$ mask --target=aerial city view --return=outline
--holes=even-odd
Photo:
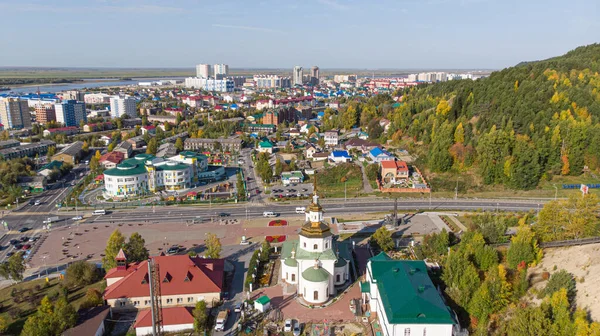
[[[410,1],[358,0],[252,1],[61,0],[1,1],[3,42],[0,54],[0,335],[50,336],[235,335],[331,336],[600,335],[600,8],[594,0],[554,1],[436,0]]]

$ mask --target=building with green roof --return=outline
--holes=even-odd
[[[202,179],[211,180],[219,180],[225,173],[224,168],[208,166],[208,161],[205,155],[189,151],[183,151],[178,155],[167,158],[159,158],[150,154],[140,154],[125,160],[114,168],[104,171],[104,180],[105,186],[104,191],[105,197],[117,199],[142,195],[148,193],[152,193],[163,190],[172,191],[183,191],[190,188],[195,183]]]
[[[299,297],[309,304],[323,304],[337,294],[338,290],[343,288],[350,280],[350,264],[352,257],[348,245],[336,241],[328,224],[323,221],[323,211],[315,188],[315,193],[306,213],[306,221],[299,234],[299,239],[286,241],[282,244],[281,257],[282,261],[280,275],[282,281],[297,286],[297,292]]]
[[[427,272],[427,268],[423,260],[393,260],[383,252],[371,258],[367,265],[366,281],[361,283],[361,290],[364,302],[368,303],[371,312],[376,313],[384,336],[405,335],[431,335],[452,336],[455,324],[454,315],[432,282]]]

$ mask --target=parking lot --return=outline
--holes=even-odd
[[[309,183],[302,183],[300,184],[291,184],[287,186],[281,186],[283,185],[275,186],[271,187],[270,191],[272,197],[276,198],[291,197],[309,197],[313,192],[313,185]]]

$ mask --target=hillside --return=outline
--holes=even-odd
[[[586,166],[591,172],[598,171],[600,164],[600,43],[575,49],[562,56],[540,61],[528,62],[493,73],[487,78],[474,81],[465,80],[423,85],[397,93],[402,95],[403,105],[388,113],[387,117],[393,122],[390,137],[397,143],[408,145],[419,143],[425,144],[421,157],[422,162],[433,172],[472,172],[483,184],[502,184],[511,189],[532,189],[537,187],[541,180],[551,179],[553,175],[582,175]]]

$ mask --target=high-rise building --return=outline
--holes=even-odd
[[[220,79],[229,75],[229,69],[228,65],[224,64],[215,64],[213,67],[214,72],[214,77]]]
[[[135,118],[137,114],[136,111],[136,102],[135,98],[128,96],[115,96],[110,99],[110,112],[112,118],[118,118],[124,115],[127,115]]]
[[[84,101],[85,93],[83,92],[78,91],[74,90],[70,90],[72,91],[67,91],[63,93],[62,100],[69,100]]]
[[[310,81],[312,85],[316,85],[315,86],[319,84],[319,68],[318,66],[314,66],[312,67],[311,68]]]
[[[67,127],[72,126],[79,126],[81,121],[87,122],[87,118],[86,114],[85,103],[74,100],[67,100],[55,105],[54,104],[54,108],[57,122],[62,123]]]
[[[208,64],[198,64],[196,67],[196,77],[203,78],[209,78],[211,74],[211,66]]]
[[[300,66],[295,66],[293,69],[293,85],[302,85],[303,83],[303,68]]]
[[[191,77],[185,78],[185,87],[189,88],[202,89],[207,91],[228,92],[234,92],[234,81],[230,79],[222,79]]]
[[[257,88],[289,88],[291,85],[291,81],[290,77],[282,77],[275,75],[255,75],[253,78]]]
[[[56,121],[55,108],[53,104],[45,104],[41,105],[37,105],[35,108],[36,121],[40,124],[45,124],[51,121]]]
[[[29,111],[28,101],[15,98],[2,98],[0,101],[0,121],[4,126],[5,129],[14,129],[27,128],[31,127],[31,115]]]

